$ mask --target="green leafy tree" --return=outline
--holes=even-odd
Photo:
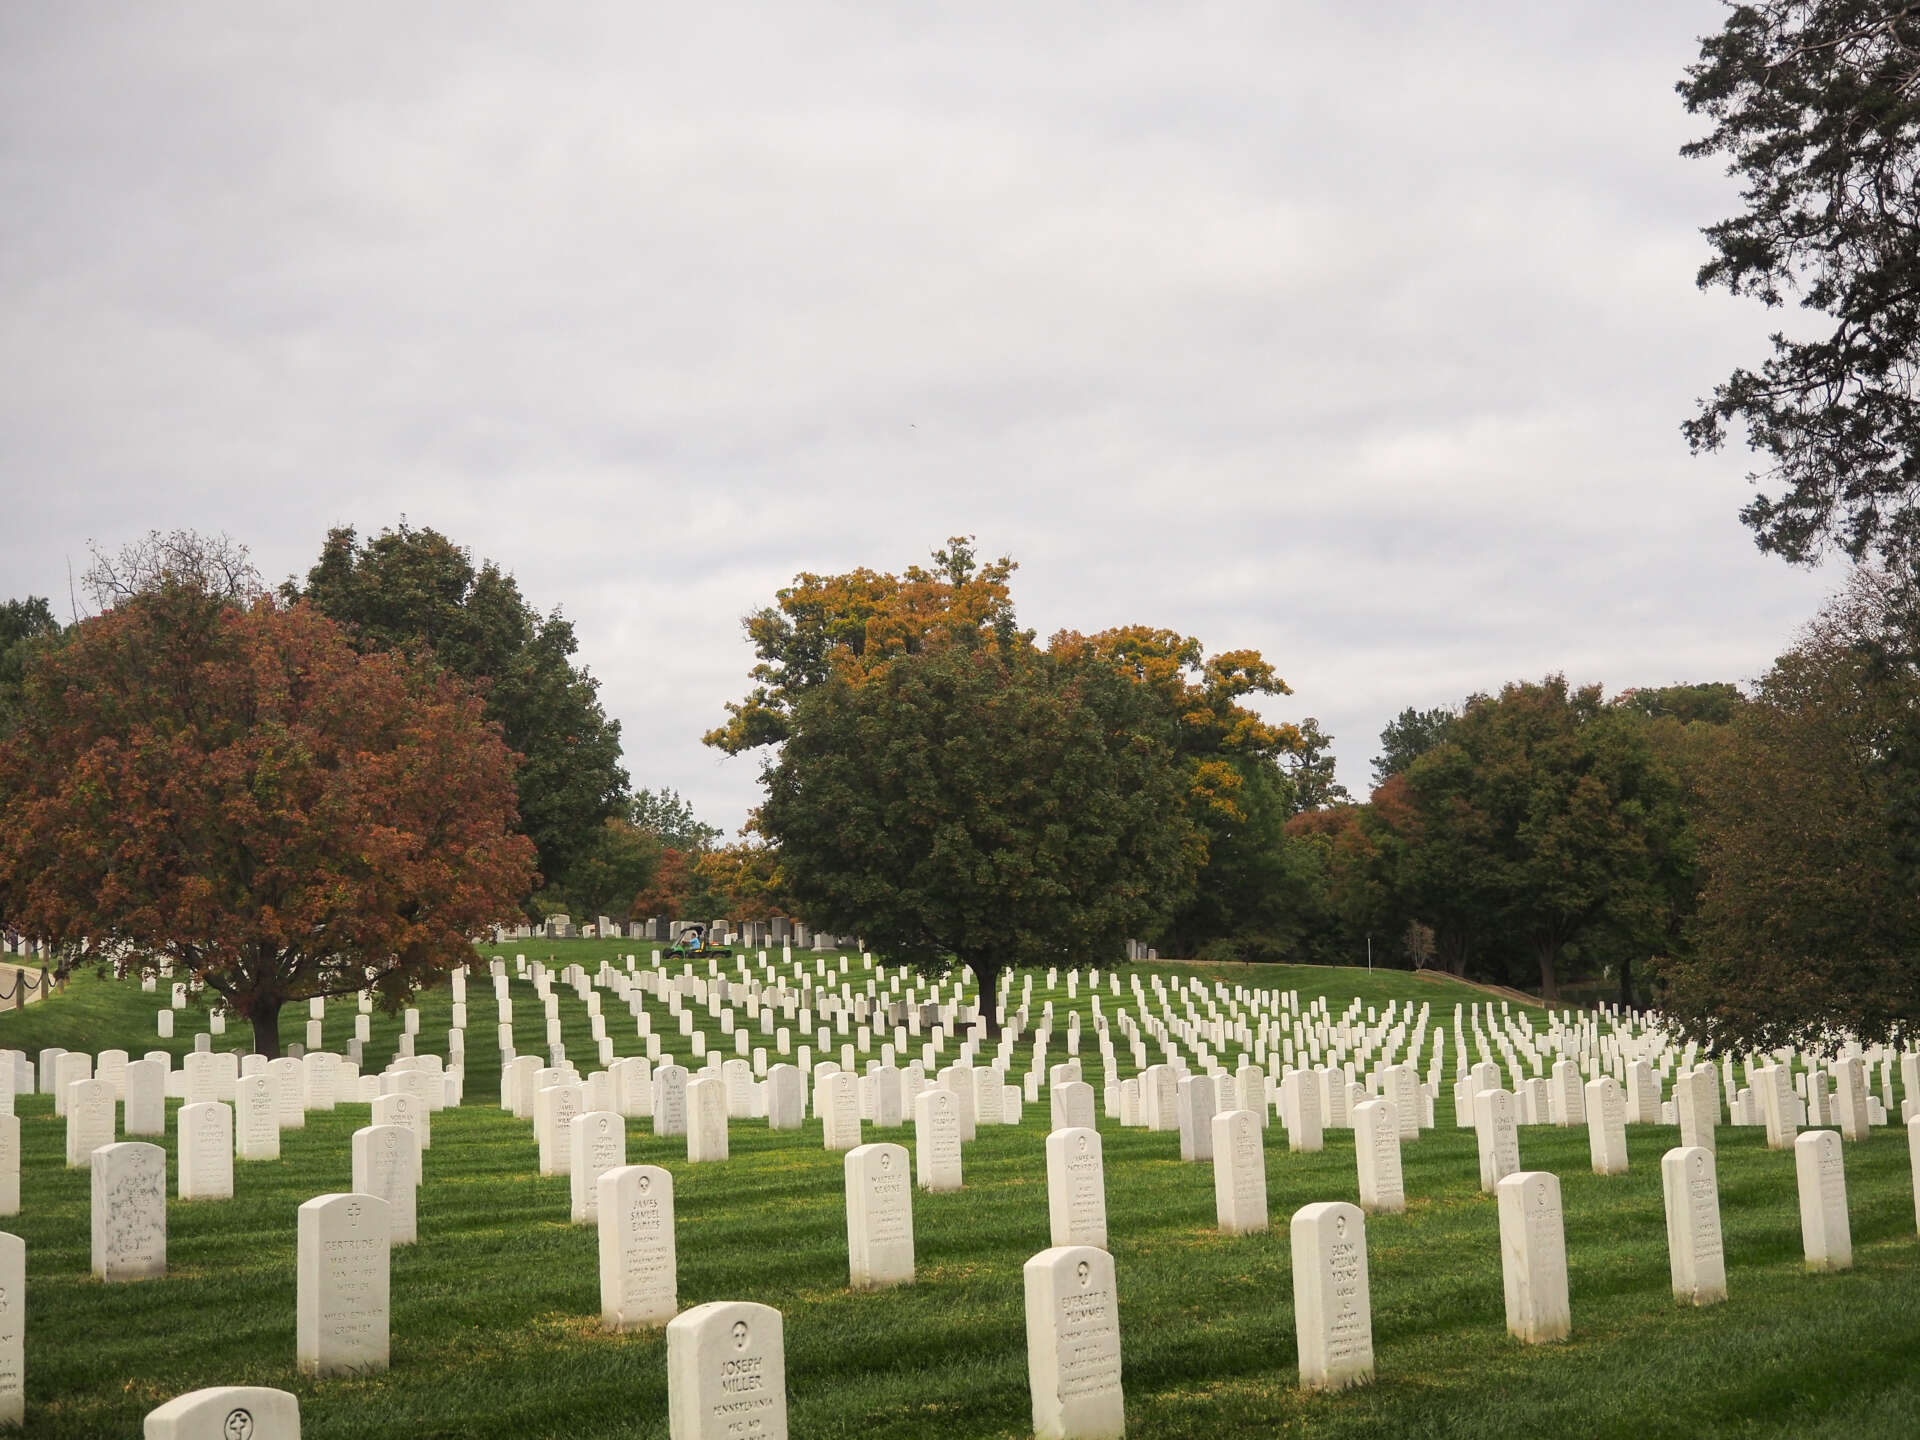
[[[1293,812],[1311,811],[1350,804],[1353,798],[1336,777],[1336,759],[1332,752],[1332,737],[1322,731],[1316,717],[1309,716],[1298,725],[1299,745],[1282,763],[1291,784]]]
[[[1374,796],[1380,851],[1412,916],[1434,930],[1436,952],[1449,969],[1465,972],[1478,945],[1482,973],[1519,952],[1534,971],[1543,998],[1557,998],[1561,957],[1570,947],[1612,934],[1650,951],[1661,944],[1674,895],[1683,885],[1686,821],[1678,782],[1653,749],[1638,721],[1604,704],[1599,686],[1571,690],[1562,676],[1551,676],[1539,684],[1508,684],[1497,697],[1473,696],[1436,745]]]
[[[1376,787],[1383,785],[1393,776],[1404,772],[1420,757],[1444,741],[1457,712],[1447,707],[1438,707],[1422,711],[1409,706],[1382,730],[1380,738],[1383,752],[1372,760],[1372,779]]]
[[[1905,623],[1888,605],[1885,577],[1863,571],[1810,627],[1801,643],[1780,658],[1728,727],[1727,743],[1705,753],[1700,849],[1701,891],[1690,949],[1660,962],[1660,1003],[1690,1035],[1720,1047],[1755,1048],[1826,1042],[1843,1030],[1870,1044],[1914,1034],[1920,1021],[1920,889],[1916,887],[1910,828],[1912,761],[1901,754],[1920,703],[1920,669],[1888,663],[1887,625]]]
[[[399,649],[427,652],[446,669],[480,686],[490,719],[500,723],[508,745],[523,757],[516,779],[522,830],[535,842],[544,883],[566,893],[572,868],[600,844],[605,820],[628,814],[628,777],[621,764],[619,725],[602,710],[595,678],[571,658],[578,649],[572,625],[557,611],[541,616],[525,601],[514,579],[489,560],[476,567],[467,551],[436,531],[402,525],[361,542],[352,528],[333,529],[303,588],[283,587],[348,628],[357,645],[368,651]]]
[[[779,848],[750,835],[732,844],[711,848],[693,857],[691,884],[707,908],[705,913],[752,920],[763,920],[796,913],[785,891]]]
[[[1714,725],[1727,725],[1745,699],[1738,687],[1724,681],[1627,690],[1616,697],[1613,703],[1651,719],[1667,717],[1683,725],[1699,722]]]
[[[1234,650],[1209,656],[1199,640],[1174,631],[1136,624],[1087,635],[1065,630],[1050,638],[1047,654],[1066,663],[1103,665],[1140,689],[1159,715],[1185,779],[1184,809],[1199,848],[1190,888],[1164,891],[1170,918],[1158,937],[1175,953],[1240,958],[1292,958],[1307,912],[1299,894],[1310,873],[1309,858],[1291,853],[1284,826],[1300,802],[1292,770],[1324,800],[1331,784],[1325,738],[1313,721],[1311,738],[1302,726],[1269,722],[1242,702],[1250,696],[1290,694],[1287,685],[1256,650]]]
[[[1205,847],[1205,860],[1186,895],[1154,935],[1163,953],[1181,956],[1206,954],[1211,958],[1294,959],[1312,911],[1302,888],[1312,889],[1312,865],[1293,853],[1285,828],[1294,809],[1292,788],[1275,763],[1257,758],[1240,758],[1233,764],[1240,781],[1233,788],[1236,816],[1213,814],[1194,826]]]
[[[46,597],[30,597],[23,600],[11,599],[0,603],[0,739],[9,734],[18,726],[26,669],[33,656],[59,642],[62,632]]]
[[[1699,286],[1757,298],[1771,308],[1795,299],[1813,334],[1771,336],[1771,353],[1758,369],[1736,368],[1683,428],[1695,452],[1719,449],[1735,423],[1768,465],[1761,490],[1741,514],[1762,549],[1805,562],[1836,545],[1854,558],[1910,555],[1920,540],[1920,419],[1913,378],[1920,365],[1920,31],[1914,6],[1885,0],[1760,0],[1729,5],[1724,27],[1703,40],[1699,58],[1677,87],[1690,113],[1706,117],[1712,128],[1682,152],[1694,158],[1722,157],[1741,188],[1738,213],[1705,229],[1713,255],[1698,273]]]
[[[664,850],[657,836],[622,817],[611,817],[603,822],[599,833],[574,862],[568,874],[564,898],[572,914],[591,918],[602,914],[622,920],[633,918],[636,899],[652,884],[661,864]]]
[[[1062,660],[1018,645],[954,645],[899,659],[861,684],[840,676],[812,687],[788,710],[786,742],[770,770],[758,827],[779,849],[783,885],[801,911],[822,927],[862,935],[870,946],[937,975],[956,963],[971,966],[981,985],[983,1022],[997,1030],[995,982],[1007,966],[1106,961],[1159,914],[1167,888],[1179,889],[1196,861],[1197,845],[1183,807],[1184,779],[1164,715],[1143,689],[1100,662]]]
[[[630,819],[635,826],[654,835],[663,846],[689,852],[700,853],[712,848],[722,837],[722,828],[698,821],[690,804],[673,789],[664,787],[659,790],[641,789],[634,793],[630,808]]]
[[[1284,903],[1268,882],[1288,858],[1260,853],[1283,843],[1283,824],[1298,793],[1283,764],[1307,748],[1301,727],[1268,722],[1242,702],[1251,695],[1288,693],[1286,685],[1256,650],[1235,650],[1208,655],[1198,640],[1167,629],[1126,625],[1087,636],[1067,629],[1051,636],[1045,652],[1063,672],[1099,666],[1139,689],[1141,701],[1157,714],[1184,782],[1181,803],[1198,862],[1167,874],[1161,892],[1160,921],[1183,912],[1167,932],[1178,948],[1190,950],[1217,934],[1213,927]],[[728,707],[730,721],[704,738],[730,753],[780,745],[789,738],[798,703],[829,682],[855,687],[877,682],[898,662],[954,650],[1036,655],[1032,632],[1018,629],[1008,584],[1013,561],[980,562],[967,538],[953,538],[928,567],[910,567],[898,576],[863,569],[837,576],[800,575],[772,606],[746,618],[757,659],[749,696]],[[1322,802],[1336,797],[1325,739],[1314,726],[1321,746],[1300,776]]]
[[[1464,750],[1442,748],[1421,757],[1412,767],[1380,784],[1335,853],[1342,909],[1356,927],[1383,940],[1416,919],[1432,928],[1439,965],[1454,975],[1500,981],[1512,980],[1504,954],[1502,869],[1492,843],[1493,825],[1484,807],[1476,801],[1474,764]]]

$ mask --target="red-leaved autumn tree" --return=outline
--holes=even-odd
[[[21,726],[0,748],[0,914],[71,953],[113,957],[138,969],[171,959],[253,1024],[256,1048],[276,1056],[282,1004],[372,988],[391,1007],[472,955],[471,940],[495,922],[512,920],[534,880],[532,843],[515,832],[515,760],[464,681],[400,653],[357,654],[334,623],[310,608],[262,598],[249,607],[172,580],[79,624],[69,644],[40,658],[26,676]]]

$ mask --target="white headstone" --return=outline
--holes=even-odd
[[[332,1111],[337,1103],[337,1085],[339,1057],[328,1052],[311,1048],[301,1061],[305,1092],[304,1104],[307,1111]]]
[[[0,1233],[0,1426],[13,1427],[24,1425],[24,1345],[26,1284],[25,1243],[18,1235]]]
[[[961,1141],[957,1100],[951,1091],[943,1088],[931,1088],[920,1093],[914,1100],[917,1182],[921,1188],[933,1193],[962,1189]]]
[[[1214,1082],[1212,1076],[1194,1075],[1178,1079],[1176,1086],[1176,1100],[1181,1160],[1189,1162],[1211,1161],[1212,1157],[1212,1121],[1216,1111]]]
[[[601,1110],[575,1116],[570,1124],[570,1219],[573,1224],[598,1224],[598,1182],[601,1175],[627,1164],[624,1119],[616,1110]]]
[[[687,1128],[687,1158],[690,1162],[725,1161],[729,1152],[726,1096],[724,1078],[716,1070],[691,1081],[686,1086]]]
[[[776,1309],[752,1302],[724,1301],[701,1304],[672,1319],[666,1328],[670,1440],[788,1440],[782,1317]]]
[[[766,1081],[768,1125],[771,1131],[789,1131],[801,1129],[805,1118],[805,1085],[799,1070],[791,1064],[777,1063],[770,1068]]]
[[[1298,1363],[1302,1387],[1311,1390],[1332,1390],[1372,1381],[1375,1373],[1364,1212],[1347,1202],[1318,1202],[1301,1207],[1292,1217],[1290,1232]]]
[[[93,1150],[114,1143],[116,1136],[116,1105],[113,1083],[108,1080],[95,1078],[70,1081],[66,1087],[66,1163],[71,1169],[88,1166]]]
[[[416,1176],[423,1174],[425,1153],[428,1148],[430,1116],[426,1103],[414,1094],[404,1091],[395,1091],[373,1096],[370,1103],[370,1124],[377,1126],[395,1124],[405,1126],[413,1132],[416,1144]],[[560,1148],[564,1151],[564,1137]]]
[[[1216,1115],[1212,1123],[1213,1156],[1217,1225],[1223,1235],[1265,1233],[1269,1227],[1268,1202],[1263,1133],[1258,1115],[1249,1110],[1235,1110]]]
[[[404,1124],[375,1124],[355,1130],[352,1139],[352,1184],[354,1193],[372,1195],[385,1201],[389,1208],[389,1243],[394,1246],[417,1244],[417,1190],[420,1177],[420,1165],[417,1139],[411,1127]]]
[[[1308,1072],[1296,1070],[1284,1074],[1281,1081],[1283,1114],[1287,1117],[1289,1150],[1298,1153],[1318,1153],[1324,1148],[1324,1121],[1321,1102],[1321,1088],[1315,1076]]]
[[[1479,1158],[1481,1188],[1485,1193],[1494,1194],[1500,1181],[1520,1169],[1515,1096],[1502,1087],[1478,1092],[1474,1097],[1475,1125]]]
[[[830,1151],[849,1151],[861,1144],[861,1123],[857,1075],[843,1071],[828,1075],[816,1085],[816,1101],[823,1127],[824,1147]]]
[[[1237,1108],[1252,1110],[1257,1114],[1263,1129],[1269,1127],[1271,1106],[1268,1101],[1266,1072],[1259,1066],[1242,1063],[1235,1075]],[[1315,1090],[1315,1117],[1319,1118],[1317,1086],[1312,1075],[1308,1072],[1303,1078],[1308,1087]]]
[[[1551,1074],[1551,1115],[1555,1124],[1568,1129],[1579,1126],[1587,1122],[1585,1095],[1578,1066],[1571,1060],[1564,1058],[1554,1061]]]
[[[1594,1173],[1604,1175],[1626,1174],[1629,1169],[1625,1130],[1625,1100],[1618,1082],[1612,1076],[1603,1076],[1587,1082],[1585,1087],[1591,1164]]]
[[[1850,1056],[1840,1061],[1834,1068],[1836,1117],[1844,1139],[1857,1142],[1868,1138],[1869,1130],[1868,1098],[1864,1061],[1858,1056]]]
[[[1630,1123],[1658,1124],[1661,1099],[1661,1079],[1654,1072],[1649,1061],[1641,1059],[1632,1062],[1628,1065],[1626,1104],[1627,1118]]]
[[[81,1081],[91,1079],[93,1075],[93,1061],[90,1053],[66,1051],[58,1055],[54,1061],[53,1079],[54,1115],[58,1118],[67,1114],[67,1091],[70,1086]]]
[[[0,1216],[12,1216],[20,1211],[20,1117],[10,1113],[0,1114]]]
[[[96,1278],[110,1282],[137,1280],[166,1274],[166,1152],[159,1146],[144,1142],[124,1142],[96,1149],[91,1158],[91,1205],[92,1271]]]
[[[1355,1149],[1361,1207],[1368,1213],[1400,1213],[1406,1208],[1401,1162],[1399,1125],[1394,1108],[1384,1100],[1372,1100],[1353,1106],[1351,1112],[1355,1137]]]
[[[178,1113],[177,1193],[181,1200],[230,1199],[234,1192],[234,1148],[232,1107],[216,1101],[184,1105]]]
[[[166,1128],[166,1085],[167,1067],[157,1060],[144,1059],[128,1063],[124,1076],[123,1128],[128,1136],[163,1136]]]
[[[1401,1140],[1418,1140],[1421,1105],[1418,1075],[1414,1066],[1405,1063],[1388,1067],[1386,1074],[1388,1097],[1395,1110]]]
[[[1051,1240],[1054,1246],[1089,1246],[1105,1249],[1107,1245],[1106,1206],[1102,1141],[1097,1131],[1089,1125],[1054,1130],[1045,1141]]]
[[[1908,1120],[1906,1125],[1909,1147],[1915,1206],[1916,1230],[1920,1232],[1920,1113]],[[13,1150],[16,1160],[16,1203],[17,1199],[17,1126]]]
[[[1095,1123],[1094,1087],[1083,1082],[1069,1081],[1052,1087],[1050,1093],[1052,1131],[1073,1128],[1093,1128]]]
[[[1681,1303],[1703,1306],[1726,1300],[1727,1291],[1714,1152],[1706,1147],[1678,1147],[1663,1155],[1662,1172],[1671,1279],[1674,1295]]]
[[[600,1274],[603,1327],[611,1333],[661,1327],[672,1319],[677,1308],[677,1265],[672,1174],[651,1165],[621,1166],[600,1175],[597,1185]]]
[[[144,1440],[300,1440],[298,1398],[283,1390],[248,1386],[221,1386],[196,1390],[180,1396],[147,1413],[143,1430]]]
[[[279,1100],[276,1091],[276,1077],[268,1072],[242,1077],[236,1084],[235,1115],[235,1152],[238,1159],[250,1161],[278,1159],[280,1154]]]
[[[1147,1066],[1140,1074],[1143,1121],[1148,1129],[1158,1131],[1173,1131],[1178,1129],[1177,1101],[1177,1078],[1172,1068],[1164,1063]]]
[[[1113,1258],[1106,1250],[1089,1246],[1050,1247],[1029,1259],[1023,1268],[1033,1433],[1040,1440],[1118,1440],[1125,1430],[1120,1338]]]
[[[275,1077],[280,1105],[280,1129],[304,1129],[305,1099],[305,1077],[301,1060],[290,1057],[279,1057],[268,1062],[268,1073]]]
[[[1794,1145],[1797,1120],[1789,1066],[1775,1063],[1756,1072],[1756,1079],[1761,1095],[1768,1148],[1781,1150],[1790,1149]]]
[[[1812,1130],[1798,1135],[1794,1143],[1801,1224],[1806,1268],[1813,1271],[1837,1271],[1851,1268],[1852,1254],[1843,1154],[1840,1134],[1831,1130]]]
[[[1570,1333],[1570,1310],[1562,1202],[1559,1181],[1552,1173],[1520,1171],[1502,1178],[1497,1189],[1507,1324],[1509,1332],[1525,1343],[1540,1343],[1565,1339]]]
[[[652,1122],[654,1136],[659,1137],[679,1137],[688,1134],[688,1071],[676,1064],[662,1064],[655,1069],[653,1077],[654,1090]]]
[[[868,1143],[847,1151],[844,1162],[850,1285],[854,1290],[872,1290],[914,1281],[911,1160],[905,1147],[894,1143]]]
[[[534,1109],[539,1173],[544,1176],[568,1174],[570,1127],[573,1118],[584,1111],[584,1088],[578,1084],[562,1083],[546,1086],[537,1091],[534,1098]]]
[[[297,1369],[314,1378],[379,1373],[388,1368],[390,1329],[390,1213],[387,1203],[374,1195],[333,1192],[302,1203],[297,1213]]]

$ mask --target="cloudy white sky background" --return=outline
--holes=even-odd
[[[700,746],[751,663],[738,619],[800,570],[899,569],[958,532],[1017,560],[1021,619],[1043,633],[1143,622],[1266,653],[1294,689],[1270,713],[1321,718],[1357,793],[1391,716],[1550,671],[1621,687],[1757,676],[1834,581],[1758,555],[1737,519],[1750,457],[1690,458],[1677,430],[1695,397],[1760,348],[1778,316],[1693,286],[1702,226],[1730,212],[1731,182],[1675,152],[1696,130],[1671,88],[1722,12],[1709,0],[1656,3],[813,4],[58,4],[0,6],[0,591],[64,597],[92,539],[112,548],[156,526],[232,532],[273,580],[307,568],[331,524],[433,526],[513,571],[537,607],[563,607],[622,732],[635,785],[673,785],[730,829],[757,799],[757,765]]]

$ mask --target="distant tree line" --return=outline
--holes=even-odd
[[[1920,610],[1899,574],[1865,568],[1749,693],[1722,682],[1607,693],[1554,674],[1398,716],[1382,731],[1368,798],[1355,801],[1334,779],[1330,739],[1311,716],[1292,723],[1262,713],[1289,688],[1258,651],[1207,652],[1197,639],[1145,624],[1038,639],[1016,623],[1009,560],[982,562],[961,538],[900,573],[804,574],[746,620],[755,682],[707,742],[763,757],[766,800],[731,844],[673,789],[630,789],[618,741],[563,616],[533,611],[512,579],[435,532],[402,526],[366,541],[336,529],[304,581],[267,589],[231,541],[153,535],[88,571],[98,615],[63,627],[43,597],[0,603],[0,908],[81,952],[179,931],[245,1014],[340,986],[384,950],[396,998],[428,980],[459,934],[505,913],[806,919],[938,973],[963,962],[988,981],[1008,965],[1111,960],[1129,936],[1200,959],[1434,967],[1473,980],[1661,1004],[1707,1038],[1783,1040],[1831,1025],[1890,1035],[1920,1015],[1920,744]],[[306,981],[255,986],[234,953],[280,954]],[[305,878],[276,899],[254,868],[271,852]],[[476,766],[458,784],[423,758],[458,743]],[[298,679],[303,667],[361,702],[351,716]],[[363,859],[391,831],[399,845],[377,886]],[[255,905],[254,930],[215,924]],[[448,810],[416,782],[437,772]],[[387,918],[349,923],[362,900]]]

